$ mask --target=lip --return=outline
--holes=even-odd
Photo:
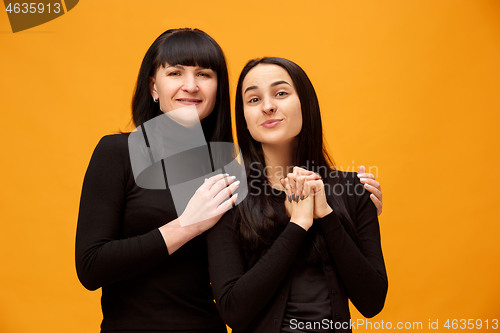
[[[187,105],[194,105],[199,104],[203,101],[201,99],[189,98],[180,98],[176,99],[176,101],[182,104]]]
[[[275,127],[283,121],[283,119],[269,119],[261,124],[262,127],[271,128]]]

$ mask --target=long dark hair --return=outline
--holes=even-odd
[[[202,127],[207,141],[220,141],[233,142],[231,129],[228,73],[225,58],[222,50],[215,40],[204,32],[198,29],[185,28],[167,30],[158,37],[149,48],[144,57],[139,72],[132,102],[132,119],[136,127],[161,114],[159,103],[155,103],[151,95],[149,83],[159,67],[168,63],[169,65],[198,66],[214,70],[217,74],[218,86],[216,96],[216,102],[212,113],[202,121]]]
[[[302,128],[297,137],[297,147],[295,155],[292,159],[293,165],[305,167],[320,174],[324,181],[334,185],[339,182],[339,177],[332,177],[332,173],[338,172],[324,145],[319,103],[313,86],[305,72],[296,64],[289,60],[275,57],[266,57],[249,61],[243,69],[238,80],[235,105],[237,136],[245,164],[249,184],[257,182],[263,186],[267,186],[264,155],[261,143],[253,139],[247,128],[243,107],[243,81],[251,69],[260,64],[272,64],[280,66],[287,71],[292,80],[300,100],[302,116]],[[248,195],[238,207],[240,213],[236,215],[236,225],[239,230],[239,234],[244,246],[253,251],[264,251],[273,241],[283,226],[276,225],[276,214],[271,206],[271,196],[254,194],[256,187],[250,186]],[[348,232],[355,238],[356,233],[343,201],[338,196],[333,196],[332,208],[339,215]],[[315,258],[325,258],[324,241],[317,232],[312,232],[312,252]]]

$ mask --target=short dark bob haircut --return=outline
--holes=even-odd
[[[211,114],[202,120],[202,125],[207,141],[220,141],[233,142],[230,117],[230,106],[228,73],[225,58],[221,48],[214,39],[204,32],[198,29],[184,28],[182,29],[171,29],[164,32],[155,40],[146,53],[141,65],[132,102],[132,120],[136,127],[153,118],[162,114],[158,103],[154,103],[150,90],[150,80],[155,75],[158,68],[167,64],[171,65],[198,66],[214,70],[217,74],[218,83],[215,106]]]

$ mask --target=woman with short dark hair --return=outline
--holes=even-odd
[[[239,185],[226,175],[217,175],[208,179],[193,196],[181,217],[176,212],[170,189],[148,189],[137,186],[132,170],[128,142],[129,133],[104,136],[95,149],[85,176],[81,198],[76,239],[76,266],[79,279],[86,288],[93,290],[102,287],[101,301],[103,316],[100,332],[226,332],[226,328],[215,307],[208,277],[205,234],[235,202],[235,196],[223,202]],[[228,75],[223,52],[217,43],[205,33],[196,29],[172,29],[161,34],[149,48],[142,62],[138,77],[132,105],[134,124],[138,127],[158,116],[189,105],[195,105],[207,141],[232,141],[230,117]]]

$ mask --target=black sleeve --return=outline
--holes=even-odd
[[[213,292],[218,309],[224,321],[234,330],[245,330],[255,317],[270,300],[283,281],[297,254],[306,235],[306,231],[295,223],[289,223],[265,254],[257,262],[254,266],[248,269],[238,239],[233,230],[233,214],[236,209],[232,209],[222,217],[220,221],[208,232],[208,243],[209,269]]]
[[[125,205],[128,176],[127,166],[129,162],[127,140],[119,135],[104,136],[95,148],[84,179],[81,197],[76,238],[76,267],[78,276],[82,284],[89,290],[94,290],[105,285],[135,276],[163,262],[168,256],[167,248],[159,230],[155,229],[145,234],[125,239],[120,239],[120,229]]]
[[[381,247],[379,226],[376,208],[369,197],[370,193],[363,189],[360,195],[355,193],[363,186],[356,175],[352,172],[353,176],[350,181],[354,183],[354,191],[346,191],[349,196],[348,200],[353,201],[356,208],[356,214],[354,222],[359,241],[359,247],[353,240],[346,231],[335,212],[315,221],[324,233],[329,253],[332,258],[350,299],[357,309],[366,317],[373,317],[383,309],[388,286],[387,276]]]

